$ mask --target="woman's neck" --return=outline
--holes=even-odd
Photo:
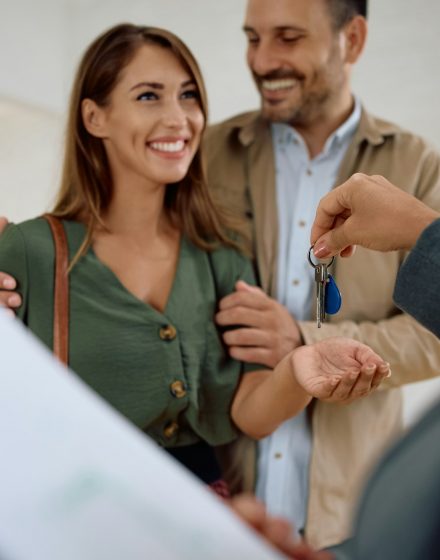
[[[169,230],[171,226],[167,215],[164,209],[164,201],[166,190],[166,185],[156,185],[134,184],[127,181],[124,185],[116,184],[114,188],[112,200],[109,207],[103,217],[105,225],[112,234],[135,238],[140,237],[143,241],[159,237]]]

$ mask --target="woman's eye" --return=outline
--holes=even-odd
[[[188,91],[184,91],[181,96],[183,100],[184,99],[194,99],[198,100],[199,98],[199,94],[197,90],[186,90]]]
[[[150,91],[148,92],[144,92],[139,95],[138,96],[136,99],[141,101],[146,100],[154,100],[158,99],[158,97],[156,93]]]

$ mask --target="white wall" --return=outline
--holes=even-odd
[[[440,149],[440,106],[438,99],[440,88],[440,36],[437,25],[440,20],[440,2],[436,0],[370,0],[370,28],[367,48],[354,76],[355,88],[369,108],[377,114],[402,125],[418,133],[431,141]]]
[[[43,212],[49,208],[55,194],[57,183],[62,141],[61,119],[49,111],[6,98],[0,97],[0,215],[5,215],[14,221],[20,221]]]
[[[246,0],[39,0],[0,0],[0,213],[18,221],[42,212],[49,205],[55,191],[61,151],[61,128],[72,76],[79,57],[86,45],[99,33],[111,25],[124,21],[167,27],[182,37],[198,57],[207,82],[211,108],[211,120],[216,121],[237,112],[258,106],[258,99],[244,61],[245,42],[241,30]],[[440,89],[440,35],[437,30],[440,19],[440,2],[433,0],[370,0],[370,35],[367,49],[354,75],[355,90],[371,110],[421,134],[440,148],[440,105],[437,100]],[[440,392],[440,380],[406,387],[407,418],[411,420],[427,402]]]

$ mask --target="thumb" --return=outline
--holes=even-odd
[[[348,239],[346,233],[346,221],[343,224],[331,230],[319,238],[315,244],[313,249],[314,255],[318,258],[325,258],[337,255],[355,243]],[[352,254],[352,251],[347,252]]]
[[[261,289],[255,286],[249,284],[243,280],[238,280],[235,285],[236,290],[239,291],[246,292],[257,293],[261,292]]]

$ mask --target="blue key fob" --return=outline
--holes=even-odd
[[[340,309],[342,301],[341,295],[336,283],[331,275],[329,274],[325,289],[325,312],[328,314],[336,314]]]

